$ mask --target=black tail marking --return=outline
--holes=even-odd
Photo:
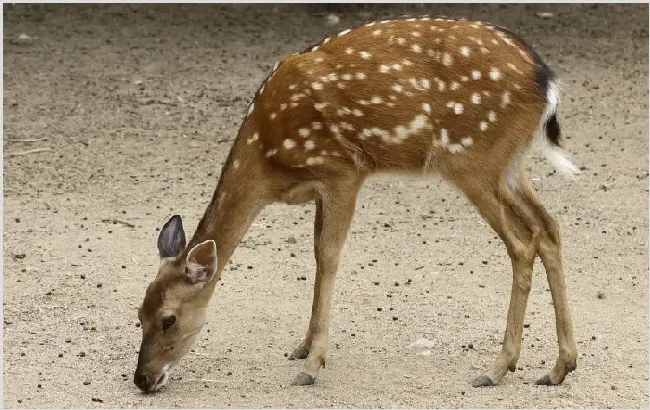
[[[560,137],[561,133],[560,130],[560,126],[555,113],[553,113],[548,119],[545,124],[545,128],[546,136],[549,142],[553,145],[559,147],[560,145]]]

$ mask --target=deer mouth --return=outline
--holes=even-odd
[[[150,392],[157,392],[167,384],[171,371],[171,366],[172,365],[168,364],[163,367],[163,372],[154,384],[150,390]]]

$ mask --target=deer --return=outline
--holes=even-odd
[[[306,359],[292,386],[313,385],[326,361],[334,283],[346,238],[350,229],[359,192],[368,176],[390,173],[439,177],[463,193],[504,244],[512,265],[512,285],[501,352],[488,370],[470,381],[476,387],[497,385],[508,371],[514,372],[520,355],[524,318],[531,286],[534,261],[539,255],[545,270],[553,302],[559,351],[555,365],[535,384],[558,385],[576,368],[577,350],[563,264],[561,227],[541,203],[523,165],[534,143],[540,142],[547,157],[556,169],[573,178],[580,172],[562,148],[558,111],[560,91],[557,76],[525,41],[505,28],[485,22],[462,19],[407,16],[362,24],[342,31],[278,62],[253,97],[220,173],[216,189],[190,241],[186,241],[182,218],[175,214],[163,226],[156,241],[161,263],[155,278],[148,286],[138,312],[143,334],[133,381],[142,392],[156,392],[168,383],[169,375],[189,350],[206,322],[207,310],[223,270],[256,217],[269,204],[301,205],[313,202],[315,206],[313,248],[316,266],[311,314],[305,337],[290,355],[291,360]]]

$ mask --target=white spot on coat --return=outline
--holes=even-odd
[[[422,52],[422,48],[418,45],[417,44],[413,44],[411,47],[412,51],[416,53],[420,53]]]
[[[296,146],[296,142],[294,140],[290,139],[285,139],[283,142],[283,147],[286,149],[291,149],[295,147]]]
[[[456,103],[454,106],[454,111],[456,115],[459,115],[463,113],[464,109],[463,105],[460,103]]]
[[[473,70],[472,73],[472,78],[475,80],[477,80],[481,78],[481,72],[477,70]]]
[[[390,67],[387,65],[383,65],[383,64],[379,66],[379,71],[382,73],[388,73],[390,71]]]
[[[481,100],[481,95],[478,93],[473,93],[471,97],[471,102],[474,104],[480,104]]]
[[[315,145],[314,141],[310,140],[306,140],[308,141],[305,141],[304,146],[305,150],[309,151],[310,150],[314,149]]]
[[[371,58],[373,56],[368,52],[363,51],[359,53],[360,57],[367,60]]]
[[[490,70],[489,75],[492,80],[499,80],[501,77],[501,73],[499,69],[494,67],[493,66]]]
[[[316,157],[311,157],[307,158],[306,163],[308,165],[312,165],[323,164],[325,159],[319,156],[318,156]]]
[[[278,149],[272,149],[268,151],[267,151],[265,155],[268,158],[274,155],[278,152]]]
[[[360,80],[362,80],[366,78],[366,77],[365,73],[361,72],[357,72],[356,74],[355,72],[355,79]]]
[[[427,103],[423,103],[423,110],[427,113],[431,113],[431,105]]]
[[[504,91],[501,97],[501,106],[504,107],[510,103],[510,92],[508,91]]]
[[[480,124],[480,127],[481,131],[484,131],[488,129],[488,123],[484,121],[483,120]]]
[[[442,147],[446,147],[448,145],[449,141],[448,132],[447,130],[443,128],[440,132],[440,143]]]
[[[463,147],[459,144],[455,143],[452,143],[448,145],[447,149],[451,154],[455,154],[459,152],[463,151]]]
[[[450,54],[445,52],[442,56],[442,64],[446,66],[450,66],[452,64],[453,60]]]
[[[470,51],[469,47],[465,46],[461,46],[460,48],[460,52],[462,56],[468,57],[470,52]]]
[[[259,138],[259,133],[255,133],[254,135],[247,139],[247,144],[249,145],[258,140]]]
[[[469,147],[473,145],[473,139],[470,137],[466,137],[461,139],[461,145],[465,147]]]
[[[321,130],[322,128],[322,123],[320,122],[312,122],[312,128],[315,130]]]
[[[490,111],[488,114],[488,118],[490,122],[495,122],[496,120],[496,113],[494,111]]]
[[[304,138],[310,135],[310,130],[306,128],[302,128],[298,130],[298,132],[299,136]]]
[[[321,83],[315,82],[311,84],[312,88],[316,90],[319,90],[323,88],[323,85]]]

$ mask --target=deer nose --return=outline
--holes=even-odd
[[[144,373],[136,372],[134,375],[134,383],[139,389],[143,391],[147,391],[149,386],[149,381],[146,374]]]

